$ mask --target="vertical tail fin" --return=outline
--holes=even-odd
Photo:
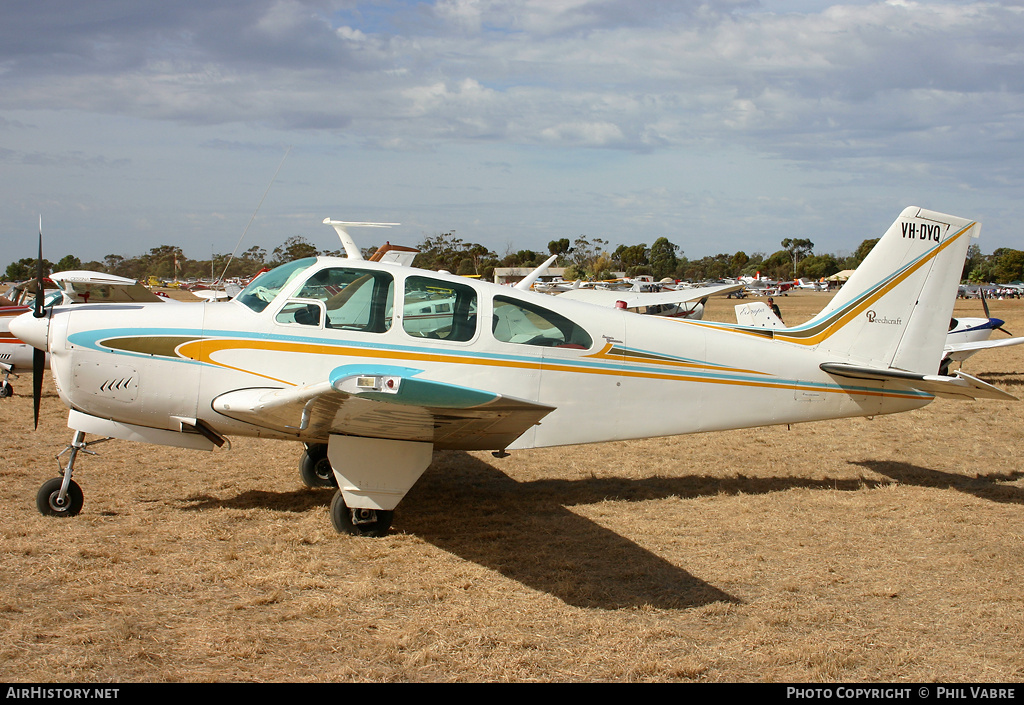
[[[816,344],[819,349],[833,352],[838,358],[874,367],[891,368],[925,374],[935,374],[942,358],[944,343],[970,238],[978,236],[980,224],[970,220],[909,206],[890,227],[840,291],[820,314],[806,324],[776,334],[776,338],[804,344]]]

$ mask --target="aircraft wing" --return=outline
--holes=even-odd
[[[77,270],[54,273],[49,276],[62,290],[67,298],[77,303],[116,303],[165,301],[150,290],[133,279],[92,271]]]
[[[652,293],[642,293],[623,291],[610,291],[590,289],[575,289],[559,294],[560,297],[604,306],[613,307],[617,301],[624,301],[627,308],[634,308],[644,306],[697,302],[709,296],[716,295],[723,295],[743,288],[744,284],[734,284],[690,289],[683,289]]]
[[[843,363],[822,363],[819,368],[832,375],[848,378],[892,382],[917,390],[943,397],[977,399],[981,398],[1005,400],[1017,400],[1017,398],[977,378],[958,370],[954,376],[927,375],[894,369],[884,369],[860,366]]]
[[[419,370],[398,367],[349,365],[334,370],[327,381],[287,389],[251,388],[226,393],[214,399],[213,408],[220,413],[243,422],[285,433],[326,439],[330,434],[429,442],[440,448],[468,450],[502,450],[555,408],[482,390],[417,378]]]

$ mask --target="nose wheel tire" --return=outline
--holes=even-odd
[[[393,521],[394,511],[390,510],[351,508],[347,506],[340,491],[335,494],[330,507],[330,516],[332,524],[337,532],[356,536],[381,537],[386,535]]]
[[[0,398],[7,398],[13,395],[13,388],[11,384],[5,380],[0,385]]]
[[[79,514],[84,504],[84,495],[79,485],[72,480],[69,484],[63,501],[59,500],[60,489],[63,481],[63,477],[56,477],[43,484],[37,494],[37,508],[43,516],[66,517],[72,517]]]

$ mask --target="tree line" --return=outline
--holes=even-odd
[[[618,271],[630,276],[650,275],[657,279],[703,281],[756,274],[779,281],[798,278],[819,279],[847,269],[855,269],[879,239],[865,239],[851,255],[815,254],[812,240],[787,238],[780,242],[781,248],[772,253],[739,251],[688,259],[679,247],[663,236],[650,244],[618,245],[613,249],[606,240],[581,236],[549,241],[547,252],[509,249],[501,256],[481,244],[466,242],[449,232],[426,236],[419,244],[414,266],[492,279],[495,267],[535,268],[551,255],[559,256],[554,266],[565,267],[565,280],[585,279],[592,280],[612,279]],[[320,250],[301,235],[295,235],[270,252],[255,245],[234,258],[218,253],[207,260],[188,259],[179,247],[164,244],[134,258],[111,253],[99,261],[83,262],[71,254],[54,263],[44,259],[44,272],[84,269],[144,280],[150,276],[166,279],[249,277],[264,266],[271,268],[296,259],[317,255],[342,256],[342,250]],[[962,279],[973,282],[1007,283],[1024,279],[1024,251],[1001,247],[988,256],[972,243],[966,259]],[[5,276],[8,281],[18,281],[35,277],[36,258],[25,258],[8,265]],[[377,247],[364,248],[364,256],[369,257]]]

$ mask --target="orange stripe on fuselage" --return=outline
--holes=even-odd
[[[669,372],[662,373],[636,370],[581,368],[538,358],[534,361],[500,360],[433,353],[378,349],[371,352],[374,358],[447,364],[462,364],[524,369],[542,369],[550,371],[672,381],[684,381],[779,389],[806,390],[847,394],[847,390],[823,388],[819,386],[766,381],[762,382],[701,377]],[[186,342],[177,349],[178,354],[197,361],[258,376],[280,383],[295,386],[291,382],[216,361],[212,357],[219,352],[231,350],[255,350],[303,354],[354,357],[367,357],[367,348],[346,346],[278,341],[259,341],[247,339],[218,339]],[[908,398],[920,398],[920,395],[886,391],[857,390],[857,395]],[[610,355],[607,359],[622,360],[619,356]],[[725,368],[715,368],[721,372]]]

